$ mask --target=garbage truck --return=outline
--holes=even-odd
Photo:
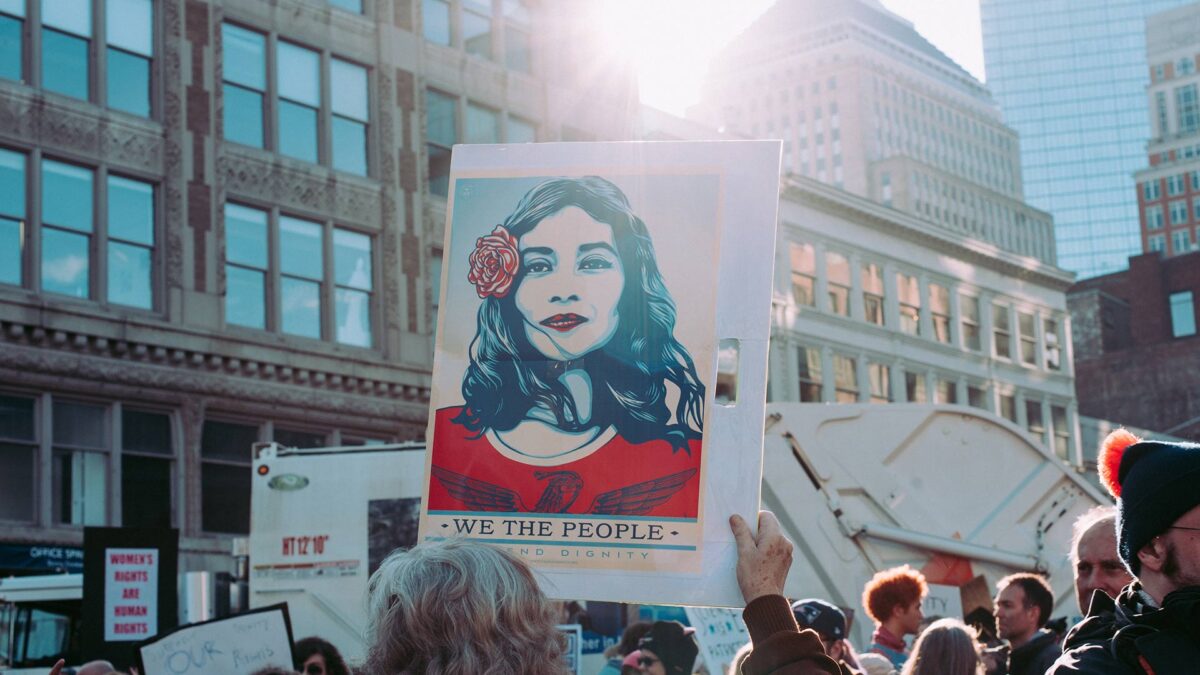
[[[774,510],[797,549],[786,589],[790,597],[822,597],[850,611],[852,643],[867,644],[872,630],[859,599],[864,583],[877,571],[905,563],[923,571],[930,583],[926,614],[958,617],[990,612],[995,581],[1014,571],[1037,571],[1048,575],[1056,597],[1055,616],[1076,616],[1067,552],[1073,519],[1106,498],[1021,428],[984,410],[950,405],[900,404],[880,405],[772,403],[766,408],[762,494],[763,508]],[[369,574],[393,548],[415,544],[424,466],[424,446],[411,444],[295,450],[272,444],[260,448],[253,466],[250,547],[250,605],[254,607],[288,601],[295,636],[319,635],[332,641],[352,663],[365,656],[366,593]]]

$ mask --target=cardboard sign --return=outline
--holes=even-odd
[[[563,632],[566,642],[566,648],[564,651],[564,658],[566,662],[566,667],[568,671],[577,675],[581,672],[583,648],[582,639],[582,628],[580,624],[564,624],[556,627]]]
[[[740,611],[724,608],[700,607],[686,607],[689,624],[696,629],[695,636],[700,647],[700,656],[707,667],[709,673],[726,673],[739,649],[751,640]]]
[[[136,643],[175,628],[178,618],[177,570],[178,548],[178,530],[164,529],[87,527],[84,531],[83,561],[84,567],[80,639],[81,652],[92,658],[109,660],[122,670],[134,663]]]
[[[726,520],[733,511],[753,516],[758,507],[780,144],[775,141],[708,143],[577,143],[455,147],[452,165],[420,534],[423,539],[467,537],[505,546],[538,568],[552,598],[737,606],[742,603],[732,573],[736,553]],[[736,380],[736,389],[718,394],[718,351],[725,353],[721,381]]]
[[[927,584],[928,592],[923,601],[923,612],[926,617],[939,617],[964,618],[961,589],[955,586],[936,584]]]
[[[229,617],[184,626],[166,635],[154,638],[138,646],[139,671],[147,675],[248,675],[271,665],[290,672],[293,668],[291,624],[285,603]]]
[[[106,642],[141,641],[157,632],[158,598],[157,594],[159,557],[157,549],[133,548],[110,548],[105,550],[105,573],[104,638]]]

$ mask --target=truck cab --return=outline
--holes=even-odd
[[[65,658],[69,664],[81,661],[78,641],[82,596],[82,574],[57,574],[0,579],[0,671],[6,674],[19,673],[36,673],[42,675],[60,658]]]

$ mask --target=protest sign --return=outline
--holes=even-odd
[[[963,612],[962,593],[960,587],[938,584],[927,584],[928,591],[923,600],[923,612],[926,617],[960,618],[964,616]]]
[[[271,665],[290,672],[293,668],[291,627],[286,604],[279,604],[232,616],[184,626],[165,635],[156,637],[138,646],[139,670],[145,675],[248,675]]]
[[[173,628],[177,622],[177,569],[178,531],[154,529],[85,527],[83,554],[84,570],[81,634],[81,651],[95,658],[104,658],[124,668],[133,662],[135,644]]]
[[[467,537],[505,546],[540,570],[550,596],[582,599],[732,606],[741,602],[732,573],[736,552],[726,520],[731,513],[755,514],[758,504],[780,145],[775,141],[709,143],[585,143],[455,147],[452,165],[421,523],[421,538]]]
[[[582,641],[582,628],[580,624],[564,624],[556,627],[564,634],[566,642],[566,648],[564,652],[567,671],[578,675],[581,671],[582,663],[583,646]]]
[[[738,650],[751,640],[740,611],[725,608],[703,607],[687,607],[686,611],[689,623],[696,631],[695,636],[700,647],[700,656],[707,667],[709,673],[726,673]]]

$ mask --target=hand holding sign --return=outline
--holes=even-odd
[[[786,579],[792,560],[793,544],[783,534],[779,523],[771,511],[759,511],[758,531],[756,536],[751,532],[747,523],[740,515],[731,515],[730,524],[738,548],[738,560],[736,570],[738,584],[746,603],[766,595],[782,595]]]

